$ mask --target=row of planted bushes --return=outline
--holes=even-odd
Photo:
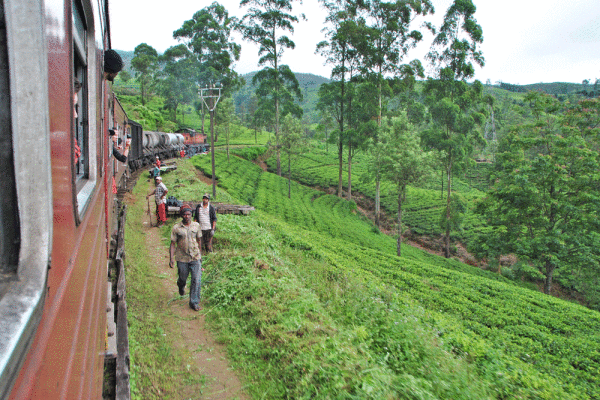
[[[379,234],[369,222],[355,215],[352,203],[294,184],[291,199],[287,198],[287,180],[269,173],[243,160],[232,158],[228,164],[224,158],[218,162],[219,182],[241,199],[254,198],[252,204],[285,224],[280,228],[288,245],[327,262],[332,268],[332,277],[347,273],[363,275],[395,288],[412,301],[416,301],[424,307],[428,323],[437,328],[439,341],[449,351],[466,356],[473,361],[482,376],[494,376],[494,390],[499,393],[510,393],[507,398],[595,398],[600,397],[598,371],[600,367],[600,316],[596,312],[519,287],[500,277],[456,262],[447,260],[407,247],[403,258],[395,257],[395,239]],[[208,171],[208,162],[199,159],[196,166]]]
[[[409,187],[405,204],[403,204],[403,223],[414,233],[418,235],[425,235],[438,236],[444,233],[441,227],[440,222],[445,209],[446,201],[446,193],[441,191],[440,181],[436,178],[425,183],[423,188]],[[338,187],[339,170],[337,154],[312,147],[302,154],[293,156],[291,178],[305,185],[324,188],[329,187]],[[454,190],[462,196],[469,206],[464,216],[462,229],[452,233],[452,238],[467,243],[476,235],[477,231],[483,224],[482,218],[473,212],[474,202],[482,197],[482,193],[466,184],[459,179],[454,179],[453,184]],[[375,182],[365,180],[368,158],[363,154],[358,154],[353,158],[352,173],[352,193],[360,192],[370,198],[375,199]],[[381,207],[392,216],[397,213],[397,187],[390,182],[382,181],[380,187]],[[276,158],[274,154],[266,160],[270,172],[276,172]],[[347,160],[344,155],[344,165],[343,187],[347,189]],[[287,165],[287,155],[281,152],[281,165]],[[238,154],[252,161],[252,155],[247,155],[243,151]],[[288,172],[283,170],[283,175],[287,177]]]

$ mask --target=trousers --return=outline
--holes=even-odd
[[[190,262],[185,262],[177,261],[178,275],[177,284],[179,288],[185,288],[187,280],[189,274],[191,274],[190,293],[190,298],[189,302],[190,306],[194,306],[198,305],[200,296],[201,280],[202,269],[201,268],[201,260],[195,260]]]

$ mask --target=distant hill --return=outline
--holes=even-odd
[[[318,90],[321,84],[330,82],[330,79],[310,73],[294,73],[297,79],[303,95],[303,100],[300,104],[304,113],[304,120],[310,123],[314,123],[318,122],[319,118],[318,112],[316,108]],[[251,82],[257,71],[242,75],[246,82],[245,86],[233,95],[235,104],[238,111],[247,109],[253,96],[255,91],[255,87]]]
[[[133,75],[133,71],[131,68],[131,62],[134,57],[134,51],[127,51],[119,50],[115,49],[115,50],[121,57],[124,63],[124,70],[126,70]]]
[[[296,78],[299,83],[301,88],[318,89],[321,84],[330,82],[330,79],[320,76],[314,74],[306,73],[295,73]],[[251,84],[253,78],[258,71],[255,71],[242,75],[246,81],[247,86]]]
[[[501,82],[496,86],[512,92],[521,92],[525,93],[531,91],[541,91],[555,96],[562,95],[566,95],[574,93],[580,93],[585,89],[583,84],[563,82],[543,83],[539,83],[523,85],[519,85]],[[589,85],[588,91],[595,85]]]

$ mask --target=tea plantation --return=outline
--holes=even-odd
[[[216,156],[218,185],[241,202],[251,204],[259,211],[245,222],[226,218],[223,235],[230,245],[250,237],[254,246],[269,242],[262,250],[267,267],[252,257],[223,260],[210,276],[214,283],[207,290],[209,301],[232,308],[219,321],[226,324],[227,318],[248,318],[251,323],[225,341],[241,348],[237,356],[245,362],[255,362],[255,378],[280,380],[275,398],[287,398],[516,399],[600,399],[600,313],[520,286],[497,275],[405,245],[401,259],[395,255],[395,239],[380,233],[372,223],[358,214],[354,203],[292,182],[291,198],[287,198],[289,181],[238,157],[227,158],[219,152]],[[438,190],[411,189],[407,206],[410,224],[435,232],[432,221],[442,205]],[[320,154],[303,156],[301,168],[295,168],[294,179],[314,185],[329,186],[331,178]],[[211,172],[210,158],[194,157],[191,162],[208,176]],[[297,261],[284,264],[280,252],[291,252]],[[476,230],[478,226],[474,219],[465,224]],[[302,337],[310,337],[311,343],[300,345]],[[252,352],[252,357],[242,355],[241,349]],[[473,199],[481,194],[464,192]],[[357,161],[356,173],[360,175],[360,165]],[[293,300],[282,296],[287,291]],[[251,230],[243,224],[255,224]]]

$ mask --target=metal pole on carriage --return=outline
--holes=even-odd
[[[212,199],[216,199],[216,188],[215,167],[214,144],[214,112],[221,96],[222,84],[219,83],[215,84],[211,83],[209,87],[199,88],[200,96],[209,111],[210,119],[211,143],[211,151],[212,173]]]

